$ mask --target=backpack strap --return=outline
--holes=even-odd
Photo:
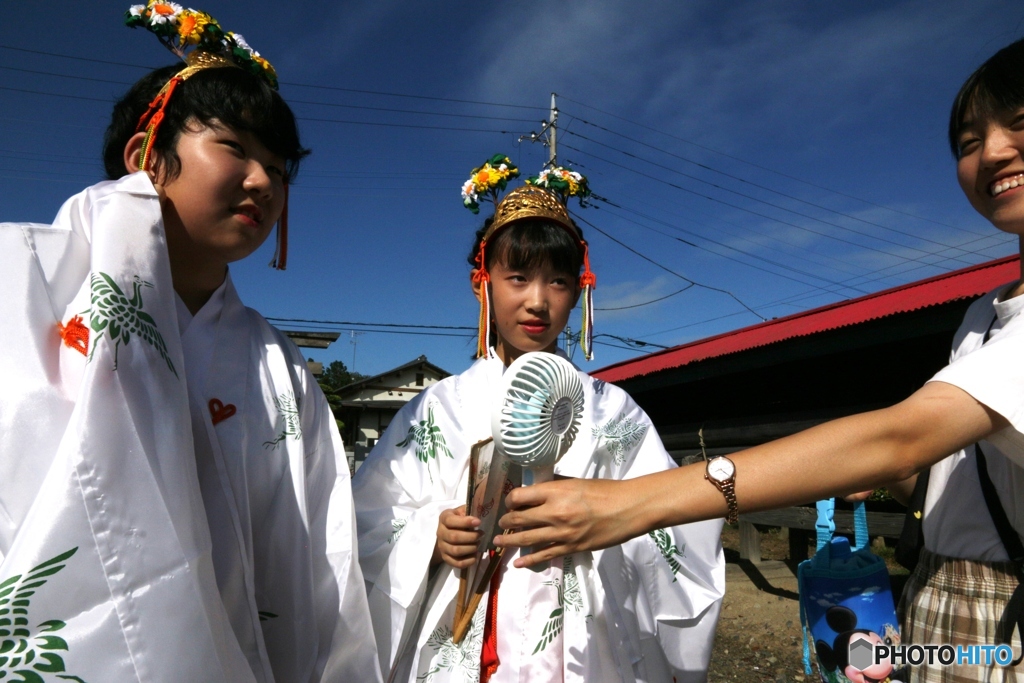
[[[988,510],[1005,549],[1013,564],[1019,583],[1008,602],[999,624],[997,636],[1001,643],[1010,644],[1015,630],[1019,630],[1024,638],[1024,547],[1018,534],[1008,519],[994,486],[988,474],[986,459],[980,444],[976,442],[975,449],[979,480]],[[1011,663],[1014,667],[1024,659],[1024,652]]]
[[[851,551],[855,552],[867,548],[870,544],[870,539],[867,518],[866,506],[864,501],[859,501],[854,504],[854,546]]]
[[[816,501],[816,507],[817,511],[816,530],[816,553],[826,552],[833,537],[835,529],[834,516],[835,503],[833,498]]]
[[[907,510],[900,536],[895,553],[895,558],[899,564],[911,571],[915,569],[920,557],[920,553],[925,544],[923,529],[923,516],[931,468],[918,472],[916,483],[907,505]]]

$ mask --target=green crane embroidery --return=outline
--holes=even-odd
[[[673,572],[673,582],[677,581],[676,575],[680,573],[682,569],[681,563],[676,558],[684,558],[683,549],[677,547],[672,541],[671,535],[665,529],[658,529],[648,533]]]
[[[599,441],[603,438],[606,450],[612,457],[616,465],[622,465],[626,456],[644,437],[648,428],[647,424],[637,422],[629,418],[623,413],[603,426],[592,428],[592,437]]]
[[[98,272],[91,275],[91,316],[90,325],[93,331],[100,335],[105,329],[110,339],[115,345],[114,371],[117,369],[118,349],[121,344],[128,345],[133,334],[140,337],[158,351],[172,373],[177,377],[177,373],[167,351],[165,343],[154,319],[144,311],[141,291],[143,286],[153,288],[152,284],[143,280],[137,274],[133,279],[133,296],[128,298],[114,280],[107,273]],[[89,357],[91,359],[97,345],[98,338],[93,342]]]
[[[263,443],[265,448],[275,448],[288,437],[293,437],[296,441],[302,437],[300,418],[300,404],[293,392],[289,391],[281,394],[273,400],[278,412],[278,418],[282,425],[281,429],[275,439]]]
[[[439,427],[434,420],[434,403],[428,406],[428,415],[426,420],[422,420],[417,424],[411,425],[406,438],[396,445],[401,448],[409,446],[412,442],[416,442],[416,455],[419,460],[427,464],[428,474],[432,482],[432,476],[429,465],[431,459],[436,460],[441,452],[449,458],[454,458]]]
[[[35,635],[29,629],[29,617],[30,597],[53,576],[66,567],[63,563],[74,555],[79,548],[75,547],[36,566],[24,575],[15,575],[0,583],[0,681],[15,683],[46,683],[43,674],[55,674],[57,678],[85,683],[81,678],[67,674],[63,658],[56,652],[69,650],[68,643],[61,637],[53,634],[66,627],[65,621],[49,620],[37,625]],[[7,678],[10,674],[21,678]]]
[[[425,644],[435,652],[430,660],[430,668],[423,674],[417,677],[417,681],[430,683],[435,675],[442,671],[450,672],[459,671],[464,682],[471,683],[478,683],[480,674],[480,656],[486,609],[486,601],[482,601],[471,623],[470,628],[460,644],[455,644],[452,640],[452,629],[447,625],[440,626],[432,632]]]
[[[391,521],[392,531],[387,540],[389,544],[390,544],[399,539],[409,520],[403,519],[394,519]]]
[[[578,577],[576,576],[574,562],[571,556],[566,556],[563,560],[563,576],[561,582],[557,579],[545,582],[546,585],[553,585],[557,587],[557,596],[558,606],[551,612],[542,632],[541,637],[532,654],[536,654],[546,649],[563,630],[565,609],[569,608],[576,612],[583,610],[583,602]]]

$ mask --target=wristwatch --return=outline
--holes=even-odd
[[[734,462],[725,456],[719,456],[707,460],[705,478],[721,491],[727,503],[729,511],[725,521],[734,525],[738,519],[738,506],[735,494],[735,476],[736,470]]]

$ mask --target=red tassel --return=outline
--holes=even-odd
[[[144,140],[139,159],[139,170],[147,170],[157,135],[158,129],[163,120],[165,109],[176,87],[182,80],[176,75],[164,86],[148,107],[146,112],[141,116],[135,132],[141,131],[145,126],[147,134]]]
[[[500,664],[497,648],[497,622],[498,594],[501,581],[502,567],[498,567],[491,580],[486,615],[481,654],[481,662],[480,683],[488,683],[491,677],[497,670]]]
[[[289,187],[286,181],[284,185],[284,204],[277,228],[277,238],[274,258],[270,265],[275,268],[282,271],[286,269],[288,245],[287,243],[288,233],[288,203]]]

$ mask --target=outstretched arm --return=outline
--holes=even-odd
[[[930,382],[903,402],[889,408],[835,420],[782,439],[730,456],[736,464],[736,494],[741,512],[772,509],[873,488],[884,483],[907,478],[961,448],[1009,425],[1007,421],[959,388],[942,382]],[[498,537],[494,543],[507,546],[548,546],[516,561],[516,566],[527,566],[569,553],[607,547],[658,528],[725,516],[728,510],[723,495],[704,479],[704,464],[695,465],[625,481],[566,480],[513,490],[506,500],[511,511],[500,520],[501,527],[524,530]]]

